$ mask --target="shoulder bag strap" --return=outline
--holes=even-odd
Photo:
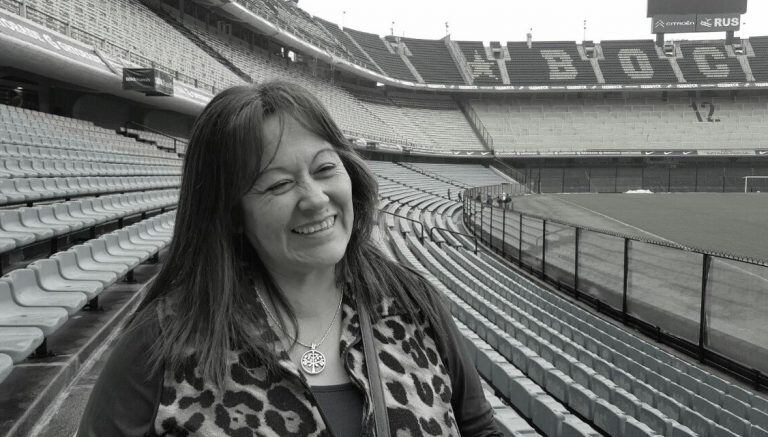
[[[371,323],[370,315],[364,310],[358,312],[359,317],[367,370],[374,412],[376,433],[376,437],[390,437],[389,422],[387,410],[381,378],[379,372],[378,361]]]

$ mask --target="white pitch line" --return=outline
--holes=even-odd
[[[681,245],[681,244],[674,241],[661,236],[640,228],[627,223],[615,218],[591,209],[582,205],[573,202],[562,198],[558,196],[556,198],[564,202],[577,207],[585,210],[602,217],[638,231],[645,234],[650,235],[658,239],[672,244]]]
[[[688,247],[685,245],[674,241],[637,227],[624,222],[620,220],[591,209],[558,196],[556,198],[564,202],[598,215],[609,220],[619,223],[623,225],[637,230],[643,233],[654,236],[655,238],[677,245],[684,247]],[[768,278],[763,277],[747,270],[737,265],[732,264],[727,261],[734,261],[723,259],[723,263],[746,274],[767,282],[768,282]]]

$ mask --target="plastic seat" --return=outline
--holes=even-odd
[[[54,231],[49,228],[46,229],[30,227],[25,226],[21,221],[19,212],[16,210],[7,210],[5,211],[0,211],[0,228],[10,233],[19,234],[33,234],[35,241],[53,237]],[[15,239],[17,238],[12,236],[10,237]]]
[[[142,262],[146,261],[152,254],[152,252],[140,249],[132,249],[128,247],[124,247],[120,244],[120,240],[116,234],[112,233],[101,236],[100,239],[105,240],[107,252],[114,255],[121,256],[137,257]]]
[[[166,246],[167,243],[163,240],[158,238],[155,239],[151,238],[147,235],[140,232],[141,224],[137,224],[131,226],[126,229],[130,237],[134,243],[141,244],[150,245],[154,246],[158,249],[161,249]]]
[[[65,323],[68,318],[68,313],[64,308],[54,307],[20,306],[14,299],[8,282],[0,280],[0,326],[27,327],[36,327],[42,330],[46,337],[50,335]]]
[[[10,230],[5,228],[2,214],[0,214],[0,240],[10,240],[14,241],[16,246],[21,246],[32,243],[36,240],[36,235],[30,232],[14,230]],[[13,229],[13,225],[11,228]]]
[[[0,179],[0,192],[6,199],[5,203],[23,202],[26,200],[26,196],[22,193],[17,190],[16,186],[11,179]]]
[[[132,239],[127,229],[121,229],[114,232],[118,237],[120,242],[120,245],[124,248],[132,250],[142,250],[153,254],[158,251],[158,247],[156,245],[152,245],[141,242],[134,242],[134,239]]]
[[[15,270],[0,278],[8,283],[11,289],[15,301],[24,306],[49,307],[61,307],[67,310],[68,314],[73,314],[83,307],[87,302],[85,294],[78,292],[49,292],[41,288],[37,282],[37,278],[33,270],[24,268]]]
[[[47,169],[43,160],[33,159],[31,163],[33,169],[37,174],[39,178],[49,177],[53,175],[51,171]]]
[[[0,231],[0,253],[4,253],[10,251],[14,249],[18,246],[16,240],[7,237],[3,237],[3,231]]]
[[[128,265],[129,270],[137,266],[141,261],[139,257],[131,256],[122,256],[113,254],[108,252],[106,241],[102,239],[91,239],[83,245],[90,247],[94,260],[98,262],[109,263],[116,263]]]
[[[22,155],[18,161],[19,169],[23,171],[26,175],[26,177],[38,177],[38,173],[36,169],[34,169],[32,165],[32,160],[28,159],[28,155]]]
[[[36,348],[42,344],[44,339],[44,334],[39,328],[31,327],[0,327],[0,354],[8,355],[14,363],[19,363],[34,352]]]
[[[89,190],[83,187],[79,183],[80,178],[76,177],[69,177],[64,179],[70,190],[68,191],[73,195],[80,195],[85,194],[90,192]]]
[[[173,235],[173,230],[162,227],[161,220],[148,222],[146,228],[148,234],[154,238],[158,238],[166,240],[170,240]]]
[[[160,233],[154,230],[154,224],[157,220],[153,218],[153,219],[136,224],[135,226],[137,229],[138,235],[143,239],[151,241],[157,241],[163,244],[163,248],[169,242],[170,236],[165,233]]]
[[[84,213],[82,209],[81,201],[73,201],[66,204],[66,207],[68,212],[68,216],[75,220],[79,220],[82,224],[81,227],[89,227],[94,225],[100,221],[94,216],[91,216]]]
[[[67,197],[67,191],[61,188],[59,188],[54,178],[46,178],[41,180],[44,187],[49,193],[49,197]]]
[[[102,214],[106,216],[108,220],[112,220],[118,218],[123,214],[115,210],[110,207],[105,207],[103,199],[96,198],[91,200],[91,205],[94,211],[98,213]]]
[[[52,218],[58,222],[69,226],[71,231],[82,229],[85,225],[85,221],[71,216],[69,210],[67,203],[58,203],[51,206],[50,211]],[[42,219],[42,211],[41,213],[41,221]]]
[[[4,177],[12,178],[27,177],[31,175],[20,167],[19,159],[7,157],[3,159],[3,171],[9,175]]]
[[[57,191],[64,193],[64,197],[78,194],[77,191],[72,189],[67,183],[66,178],[62,177],[58,177],[56,178],[50,178],[49,181],[55,186]]]
[[[80,211],[85,215],[94,218],[98,223],[102,223],[110,220],[110,216],[103,212],[97,211],[94,207],[93,201],[96,199],[84,199],[79,201],[79,205]]]
[[[84,245],[78,245],[70,248],[69,251],[74,252],[76,256],[78,265],[83,269],[86,270],[113,272],[119,277],[131,270],[127,264],[119,263],[112,263],[97,261],[94,257],[91,247]]]
[[[18,209],[21,222],[25,227],[36,229],[49,229],[53,231],[53,235],[57,236],[69,232],[69,226],[64,224],[58,223],[51,224],[42,222],[39,215],[39,211],[37,207],[33,208],[27,208],[23,207]]]
[[[23,178],[21,179],[14,179],[14,184],[18,192],[24,195],[26,201],[36,201],[48,196],[44,194],[41,190],[44,190],[39,179],[35,178]]]
[[[84,293],[89,300],[99,295],[105,287],[103,283],[97,280],[81,280],[67,279],[61,274],[57,260],[51,259],[42,259],[29,264],[28,267],[36,272],[37,278],[40,285],[43,289],[54,292],[63,291],[78,291]]]
[[[0,354],[0,383],[2,383],[8,376],[11,372],[13,368],[13,361],[11,357],[5,354]]]
[[[111,271],[103,271],[87,270],[80,267],[74,252],[68,251],[63,251],[52,255],[49,259],[55,260],[58,264],[60,273],[65,279],[78,280],[94,280],[102,283],[106,287],[114,283],[117,279],[117,274]]]
[[[41,206],[37,206],[33,208],[20,208],[22,223],[27,224],[24,220],[24,214],[28,214],[30,217],[34,215],[37,219],[37,221],[41,226],[45,226],[53,229],[55,235],[61,235],[72,231],[73,227],[72,225],[56,219],[53,214],[53,208],[49,205],[43,205]]]

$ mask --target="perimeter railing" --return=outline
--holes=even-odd
[[[515,197],[508,203],[499,202],[498,195],[511,187],[489,186],[465,190],[463,194],[463,220],[466,227],[492,250],[575,298],[589,303],[598,310],[642,331],[658,340],[752,383],[758,389],[768,388],[768,261],[715,252],[582,226],[514,210]]]

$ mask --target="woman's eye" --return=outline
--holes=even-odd
[[[282,190],[289,186],[290,182],[291,181],[280,181],[268,187],[267,190],[269,192],[277,192]]]
[[[334,164],[324,164],[317,169],[316,173],[325,174],[331,173],[332,172],[336,169],[336,165]]]

